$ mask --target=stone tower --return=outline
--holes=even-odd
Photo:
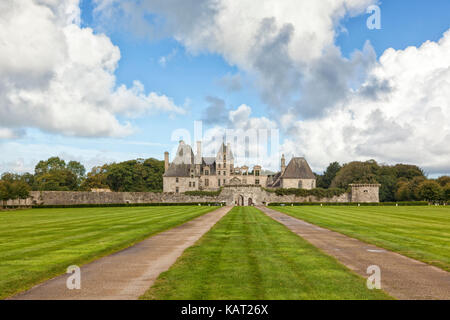
[[[281,175],[283,175],[286,169],[286,163],[284,154],[282,154],[281,161]]]
[[[378,203],[379,201],[379,189],[381,185],[379,184],[350,184],[351,190],[351,202],[370,203]]]
[[[164,154],[164,161],[165,167],[165,171],[166,173],[169,167],[169,152],[166,151]]]

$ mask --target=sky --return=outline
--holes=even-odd
[[[164,150],[172,156],[180,139],[193,144],[201,138],[205,155],[213,154],[224,136],[231,137],[238,164],[261,164],[265,169],[278,170],[281,153],[287,157],[304,156],[314,171],[320,173],[333,161],[345,162],[374,159],[383,164],[405,163],[419,165],[431,177],[450,173],[450,2],[446,0],[322,0],[276,0],[139,0],[3,0],[0,4],[0,172],[33,172],[37,161],[53,156],[80,161],[88,168],[106,163],[149,157],[163,159]]]

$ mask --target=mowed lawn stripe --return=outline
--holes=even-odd
[[[124,217],[122,212],[117,213],[108,211],[104,214],[97,214],[95,219],[72,218],[67,221],[57,223],[53,222],[45,224],[39,224],[20,230],[10,232],[0,229],[0,233],[5,241],[4,246],[0,246],[0,251],[8,252],[2,258],[12,258],[18,254],[22,256],[25,251],[29,257],[35,253],[39,255],[42,249],[52,250],[60,247],[62,243],[65,246],[89,241],[101,234],[104,234],[105,228],[116,231],[109,236],[115,238],[120,237],[120,232],[125,230],[134,225],[141,225],[149,223],[159,223],[162,219],[166,223],[170,224],[179,218],[180,212],[155,214],[146,218],[137,211],[130,210],[128,213],[130,217]],[[27,233],[28,237],[25,238],[17,237],[17,234]],[[111,220],[110,216],[119,216]],[[106,237],[103,240],[109,241]]]
[[[65,272],[67,267],[72,264],[81,265],[108,254],[125,248],[147,237],[179,225],[213,210],[216,207],[205,207],[191,206],[181,207],[170,206],[162,207],[81,208],[61,209],[38,209],[18,211],[0,212],[0,298],[4,298],[18,292],[25,290],[38,283]]]
[[[364,207],[303,206],[293,207],[288,206],[284,207],[271,207],[274,209],[292,216],[328,229],[333,230],[354,238],[385,248],[438,267],[450,272],[450,207],[438,207],[434,206],[424,207],[384,207],[380,206],[372,207]]]
[[[141,299],[252,299],[390,299],[383,291],[366,289],[366,280],[357,275],[292,232],[254,207],[235,207],[192,247],[188,248],[172,267],[166,272],[162,273],[155,283]]]

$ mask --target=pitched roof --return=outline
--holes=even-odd
[[[230,145],[228,145],[226,146],[223,142],[221,146],[222,147],[220,147],[216,157],[218,159],[221,161],[223,159],[223,155],[226,154],[228,160],[234,160],[234,158]]]
[[[306,160],[302,157],[295,157],[297,158],[292,158],[287,167],[283,175],[282,174],[282,178],[299,179],[316,179],[315,175],[314,174],[308,164]]]
[[[216,160],[215,157],[203,157],[202,160],[203,158],[203,163],[206,165],[212,165],[214,164]]]
[[[194,164],[194,154],[190,145],[184,143],[184,141],[180,141],[175,158],[173,161],[173,163],[178,165],[183,164]]]
[[[191,164],[179,164],[171,163],[168,169],[164,174],[163,176],[168,177],[189,177],[190,175]]]

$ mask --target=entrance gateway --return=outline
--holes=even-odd
[[[253,200],[252,198],[246,198],[242,195],[239,195],[235,201],[235,205],[240,206],[253,206],[254,204]],[[245,200],[247,199],[247,201]]]

